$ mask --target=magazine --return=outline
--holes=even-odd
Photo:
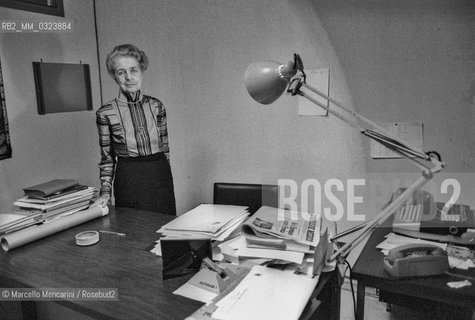
[[[267,206],[263,206],[243,224],[241,229],[242,233],[250,243],[272,244],[285,246],[285,242],[289,240],[303,245],[316,246],[318,245],[320,234],[321,218],[319,214],[312,214],[281,209]]]

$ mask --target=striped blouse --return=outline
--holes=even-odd
[[[101,189],[100,194],[111,195],[112,183],[117,157],[135,157],[149,155],[162,152],[169,158],[169,153],[166,112],[165,108],[159,100],[150,96],[142,95],[139,90],[136,99],[133,101],[129,94],[120,91],[119,97],[110,101],[100,108],[96,113],[96,122],[99,133],[99,141],[101,153],[101,160],[99,164],[100,172]]]

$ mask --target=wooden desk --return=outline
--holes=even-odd
[[[54,302],[96,319],[184,319],[200,307],[202,303],[171,293],[186,282],[191,276],[162,280],[162,259],[149,251],[159,237],[155,230],[175,217],[151,212],[120,208],[111,208],[109,215],[86,223],[10,251],[0,253],[0,287],[5,288],[118,288],[118,301],[76,301],[58,300]],[[322,275],[314,295],[324,297],[328,303],[321,304],[332,313],[339,304],[339,294],[334,298],[335,290],[333,279],[335,273]],[[95,245],[84,247],[75,245],[75,234],[88,230],[106,230],[126,233],[125,237],[104,233],[100,234],[101,240]],[[25,301],[24,319],[36,319],[35,303]],[[1,319],[9,319],[2,315]],[[330,291],[330,298],[326,297]]]
[[[413,307],[418,307],[419,310],[430,312],[434,312],[434,316],[444,320],[453,315],[456,319],[471,319],[472,310],[475,306],[475,285],[458,289],[452,289],[447,286],[447,282],[452,281],[460,281],[460,278],[445,276],[404,280],[395,280],[390,278],[383,268],[383,259],[384,255],[375,247],[384,240],[384,236],[391,232],[391,228],[379,228],[372,233],[352,269],[352,276],[358,280],[357,295],[357,319],[360,320],[364,319],[365,286],[367,286],[379,289],[382,294],[381,298],[386,302]],[[471,276],[475,278],[475,272],[470,272]],[[463,273],[468,274],[469,272],[458,272]]]

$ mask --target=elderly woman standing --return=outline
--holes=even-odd
[[[176,215],[173,182],[170,165],[166,111],[161,101],[153,97],[142,94],[141,89],[144,77],[144,73],[148,66],[148,60],[146,54],[133,45],[125,44],[115,47],[107,57],[106,63],[108,71],[119,87],[118,96],[101,107],[96,113],[96,121],[99,133],[99,141],[101,153],[101,160],[99,164],[101,185],[100,196],[93,205],[107,205],[110,201],[112,186],[114,190],[115,203],[116,207],[126,207]]]

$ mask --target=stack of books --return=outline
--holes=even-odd
[[[73,213],[88,208],[92,200],[97,192],[97,188],[79,184],[76,180],[70,179],[55,179],[44,183],[23,189],[25,196],[14,202],[14,205],[18,207],[14,214],[23,218],[16,219],[9,223],[0,225],[0,233],[14,231],[30,225]]]

